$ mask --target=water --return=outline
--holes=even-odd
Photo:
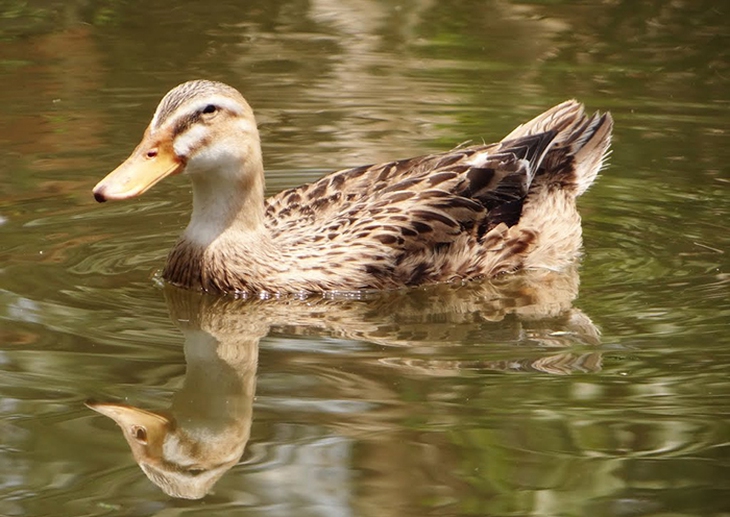
[[[235,513],[246,515],[729,515],[730,285],[728,256],[730,85],[727,8],[723,2],[469,2],[314,1],[308,2],[73,2],[0,4],[0,361],[0,515],[161,515]],[[449,148],[465,141],[496,140],[521,121],[566,98],[576,97],[592,109],[611,110],[616,122],[612,164],[579,204],[584,221],[585,257],[575,272],[453,288],[435,288],[350,299],[249,302],[210,299],[164,287],[156,280],[166,254],[188,217],[190,190],[183,177],[167,181],[133,202],[96,205],[89,190],[135,146],[159,98],[176,83],[196,76],[222,80],[242,90],[259,117],[271,193],[315,178],[329,170]],[[91,400],[159,412],[176,426],[148,425],[147,448],[130,449],[119,426],[84,405]],[[166,491],[203,500],[172,498],[147,478],[135,460],[161,470],[153,443],[165,433],[174,433],[190,472]],[[212,487],[203,468],[218,466]]]

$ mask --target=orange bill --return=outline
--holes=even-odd
[[[101,414],[111,418],[122,430],[124,436],[131,448],[136,460],[140,463],[155,463],[164,454],[162,449],[165,437],[175,426],[174,420],[158,413],[148,411],[124,404],[87,401],[86,406]]]
[[[143,140],[129,157],[95,186],[93,190],[95,199],[99,202],[110,200],[120,200],[132,198],[140,195],[164,178],[181,172],[184,167],[184,162],[176,156],[170,142],[154,142],[146,132]]]
[[[136,424],[139,425],[170,425],[170,419],[163,415],[124,404],[118,403],[107,403],[91,401],[87,401],[85,405],[97,412],[112,419],[121,426]]]
[[[145,447],[149,445],[160,445],[164,439],[164,435],[174,427],[174,421],[164,415],[124,404],[87,401],[86,406],[95,411],[114,420],[121,428],[125,437],[132,448],[135,456],[139,454],[143,456],[147,455]]]

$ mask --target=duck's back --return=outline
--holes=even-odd
[[[386,288],[487,277],[522,268],[562,268],[577,257],[581,244],[580,218],[575,207],[575,198],[588,188],[600,170],[610,143],[612,120],[609,114],[586,116],[580,103],[568,100],[517,128],[499,143],[460,148],[448,152],[335,172],[311,184],[284,191],[266,201],[266,224],[279,249],[289,256],[304,290]]]

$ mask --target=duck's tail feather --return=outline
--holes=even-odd
[[[598,173],[602,168],[609,151],[613,121],[610,113],[596,113],[590,116],[586,115],[582,104],[574,100],[568,100],[550,109],[526,123],[519,126],[503,139],[504,142],[549,131],[554,132],[555,136],[537,174],[539,183],[556,183],[566,190],[571,189],[577,197],[587,190],[594,181]]]
[[[516,127],[513,131],[503,138],[503,141],[512,140],[535,134],[553,130],[559,133],[564,133],[566,129],[575,125],[576,121],[585,118],[584,109],[583,105],[575,100],[571,99],[563,102],[549,109],[527,122]]]
[[[612,133],[613,121],[610,113],[594,113],[579,130],[574,133],[575,137],[566,142],[563,152],[569,157],[573,157],[571,178],[576,188],[576,196],[583,194],[592,184],[603,167],[608,156]],[[550,165],[549,159],[546,167]]]

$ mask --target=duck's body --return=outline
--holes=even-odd
[[[260,142],[251,110],[236,89],[211,81],[191,81],[175,88],[163,98],[141,144],[128,160],[93,189],[98,201],[136,196],[167,175],[186,171],[193,183],[193,213],[189,225],[168,257],[163,277],[175,285],[200,290],[243,294],[319,292],[338,290],[387,289],[431,283],[473,280],[526,268],[562,269],[576,258],[581,247],[581,226],[574,200],[593,183],[609,148],[612,120],[609,114],[586,116],[581,105],[573,100],[561,104],[519,127],[499,143],[457,149],[444,153],[335,172],[313,183],[285,191],[265,200]]]

